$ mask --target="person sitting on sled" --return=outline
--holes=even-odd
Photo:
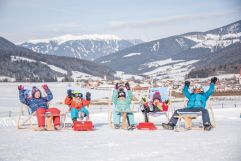
[[[158,91],[153,94],[153,98],[152,101],[146,101],[146,98],[142,98],[143,103],[141,107],[142,108],[141,110],[144,114],[145,118],[145,122],[149,122],[147,114],[149,112],[163,112],[168,110],[168,102],[170,101],[166,100],[164,103],[161,98],[160,92],[158,92]]]
[[[160,112],[167,111],[168,109],[168,101],[167,99],[164,103],[161,98],[160,92],[156,91],[158,92],[156,92],[153,94],[153,98],[152,101],[147,102],[146,99],[147,98],[142,98],[143,102],[143,105],[144,109],[143,107],[142,112]]]
[[[125,85],[126,91],[127,89],[127,94],[123,87],[119,87],[119,85],[117,82],[114,88],[113,94],[112,97],[112,101],[115,106],[113,113],[114,123],[115,130],[120,128],[120,125],[121,111],[125,112],[126,111],[131,111],[130,106],[132,100],[133,94],[132,96],[132,91],[131,91],[129,83],[127,82]],[[129,126],[128,125],[128,130],[132,130],[135,128],[134,117],[133,113],[131,112],[129,113],[127,113],[127,117]]]
[[[86,99],[83,98],[83,94],[78,91],[68,89],[70,90],[67,91],[67,95],[65,99],[65,104],[68,105],[69,105],[69,109],[71,113],[71,117],[73,122],[77,121],[78,115],[80,111],[80,115],[81,121],[85,116],[87,121],[89,120],[89,112],[85,106],[88,106],[90,103],[91,97],[91,93],[89,92],[86,93]]]
[[[209,114],[207,109],[205,109],[206,105],[206,102],[211,94],[214,92],[215,86],[217,79],[216,77],[213,77],[211,80],[210,86],[207,92],[204,92],[204,90],[201,85],[197,84],[193,87],[193,91],[191,94],[188,90],[190,83],[189,81],[185,81],[185,85],[183,91],[184,94],[188,99],[187,107],[183,109],[180,109],[176,110],[168,123],[163,123],[162,125],[164,129],[173,130],[176,125],[178,120],[177,115],[178,117],[178,112],[202,112],[202,118],[205,132],[206,131],[210,131],[213,127],[210,122],[210,119]]]
[[[47,95],[46,97],[42,97],[41,91],[36,87],[32,87],[32,96],[30,97],[27,95],[26,94],[24,87],[25,86],[20,85],[18,86],[19,94],[19,98],[22,103],[30,107],[32,113],[36,111],[37,119],[39,130],[45,130],[45,114],[46,112],[50,112],[53,116],[54,129],[58,130],[60,129],[60,110],[56,108],[49,108],[48,106],[49,102],[53,99],[53,97],[52,93],[46,84],[42,85],[42,86],[44,90]]]

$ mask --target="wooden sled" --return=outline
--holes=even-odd
[[[176,129],[174,130],[178,132],[178,131],[193,130],[204,130],[204,128],[202,122],[199,122],[199,125],[194,126],[193,124],[193,120],[197,119],[198,117],[202,116],[202,112],[179,112],[177,117],[178,119],[178,125]],[[214,115],[210,99],[209,101],[208,99],[206,108],[208,111],[210,116],[211,122],[211,123],[215,129],[216,125],[216,124]],[[185,125],[183,129],[182,130],[181,124],[181,120],[184,119]]]
[[[17,129],[30,129],[34,131],[40,131],[40,129],[38,127],[36,119],[36,112],[31,113],[26,105],[22,105],[21,110],[21,112],[17,122]],[[54,115],[49,112],[46,112],[44,116],[45,116],[45,130],[47,131],[51,131],[55,130],[54,126],[53,125],[53,118],[54,116],[58,116],[63,117],[59,119],[61,120],[60,127],[61,125],[63,126],[59,129],[63,129],[64,125],[63,121],[65,120],[66,114],[67,113],[65,113],[58,115]],[[28,111],[28,115],[25,115],[26,111]]]

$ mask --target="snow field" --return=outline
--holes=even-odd
[[[95,131],[85,132],[76,132],[68,129],[59,131],[34,131],[26,129],[20,130],[16,130],[16,122],[19,117],[0,117],[0,161],[64,161],[68,160],[75,161],[154,161],[166,160],[177,161],[183,160],[188,161],[240,161],[241,156],[240,152],[241,144],[241,120],[240,116],[241,110],[240,97],[228,97],[215,97],[213,101],[219,103],[223,101],[225,108],[220,107],[220,104],[214,104],[214,111],[216,122],[216,128],[209,132],[197,130],[193,130],[178,132],[163,130],[160,126],[161,122],[166,122],[165,116],[157,117],[151,117],[151,121],[158,125],[159,130],[153,131],[136,130],[132,131],[111,129],[108,124],[108,115],[107,111],[101,112],[91,112],[90,116],[95,127]],[[0,90],[5,92],[0,92],[0,113],[9,110],[20,111],[20,104],[18,98],[17,83],[0,83]],[[67,87],[72,83],[47,83],[54,94],[54,103],[64,99]],[[93,98],[102,98],[110,95],[111,91],[98,91],[92,90]],[[143,121],[143,117],[141,113],[135,113],[134,117],[136,123]],[[34,86],[41,87],[42,83],[20,83],[26,86]],[[175,109],[180,107],[184,104],[180,102],[173,105]],[[237,104],[236,109],[232,104]],[[71,122],[69,117],[66,122]]]
[[[13,127],[0,127],[0,139],[1,143],[0,148],[0,161],[11,161],[15,160],[22,161],[56,161],[54,160],[63,161],[68,160],[77,161],[113,161],[111,160],[123,161],[142,160],[140,161],[159,160],[171,160],[175,161],[181,158],[186,158],[183,160],[194,160],[201,161],[205,160],[216,161],[227,161],[225,160],[239,161],[241,156],[239,152],[241,143],[241,139],[240,135],[241,129],[241,119],[238,115],[241,109],[226,109],[215,110],[217,126],[213,131],[209,132],[194,130],[181,132],[177,132],[159,129],[155,131],[134,130],[134,131],[119,130],[111,129],[107,124],[107,113],[93,114],[91,117],[95,126],[95,130],[90,132],[75,132],[70,130],[43,132],[27,130],[18,130]],[[134,115],[138,118],[139,116]]]

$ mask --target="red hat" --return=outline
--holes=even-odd
[[[157,100],[161,101],[161,97],[160,92],[155,92],[153,95],[153,102],[155,99],[159,99]]]

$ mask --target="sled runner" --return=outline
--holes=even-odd
[[[32,130],[37,129],[36,118],[34,121],[34,116],[36,116],[36,112],[32,113],[31,109],[26,105],[24,104],[21,105],[20,114],[18,118],[17,125],[17,129],[24,129],[31,128]],[[31,88],[29,87],[25,87],[24,95],[27,97],[31,97]]]
[[[202,117],[202,112],[177,112],[178,114],[177,119],[178,117],[178,123],[177,127],[175,131],[181,131],[181,127],[182,119],[184,120],[184,129],[187,130],[203,130],[203,123],[197,119]],[[210,97],[207,101],[206,108],[211,114],[211,115],[210,119],[212,120],[211,123],[215,128],[216,124],[214,115],[210,99],[212,98]],[[209,88],[209,86],[203,86],[204,92],[206,92]],[[184,106],[186,109],[187,101],[187,100],[184,100]],[[196,121],[194,123],[194,120],[198,120]]]
[[[29,112],[29,110],[28,106],[24,105],[22,105],[21,108],[20,114],[18,118],[17,125],[17,129],[25,129],[29,128],[33,130],[37,129],[36,119],[34,120],[35,115],[36,117],[36,112],[33,113]],[[27,110],[27,115],[26,113]]]

